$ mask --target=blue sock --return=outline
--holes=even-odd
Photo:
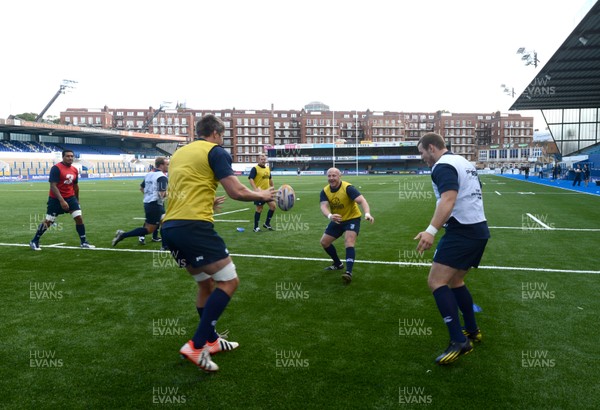
[[[473,308],[473,299],[468,289],[465,285],[458,288],[452,288],[458,306],[462,313],[465,325],[465,330],[472,332],[476,331],[478,327],[476,323],[475,314]]]
[[[38,243],[40,238],[45,232],[48,228],[42,221],[38,227],[38,228],[34,237],[32,240],[33,242]]]
[[[448,286],[441,286],[432,293],[442,317],[448,328],[451,340],[457,342],[463,342],[467,339],[462,332],[461,325],[458,314],[458,308],[456,300],[452,291]]]
[[[335,265],[339,265],[342,264],[342,263],[338,256],[336,249],[332,243],[328,248],[325,248],[326,253],[331,257]]]
[[[265,223],[268,226],[270,226],[270,222],[272,217],[274,213],[274,211],[273,210],[269,210],[267,214],[267,215]]]
[[[255,212],[254,217],[254,228],[257,228],[259,223],[260,218],[260,214],[259,212]]]
[[[80,238],[81,243],[87,242],[86,241],[86,237],[85,226],[84,224],[78,225],[76,223],[76,230]]]
[[[134,237],[145,236],[148,234],[148,230],[146,228],[142,227],[141,228],[137,228],[122,234],[122,238]]]
[[[210,342],[215,341],[218,337],[215,330],[218,318],[220,317],[230,300],[230,297],[224,291],[219,288],[216,288],[209,297],[203,310],[201,319],[197,329],[192,339],[195,348],[198,349],[202,348],[206,342]]]
[[[161,225],[157,226],[153,233],[152,234],[152,238],[156,240],[157,238],[158,240],[159,230],[159,226]]]
[[[355,248],[353,247],[349,247],[347,248],[346,249],[346,271],[350,273],[352,273],[353,266],[355,257]]]

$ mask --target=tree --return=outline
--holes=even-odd
[[[21,119],[26,121],[30,121],[34,122],[37,116],[37,114],[33,113],[29,112],[31,113],[24,113],[16,115],[15,118]]]

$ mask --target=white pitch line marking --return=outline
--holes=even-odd
[[[241,209],[225,212],[217,214],[214,214],[214,216],[219,216],[233,213],[245,211],[251,208],[244,208],[242,209]]]
[[[495,270],[518,271],[548,272],[553,273],[584,273],[600,275],[600,271],[588,270],[556,269],[548,268],[492,266],[479,266],[479,269]],[[290,260],[296,260],[330,262],[331,258],[319,258],[279,256],[273,255],[238,254],[229,254],[234,257],[267,259]],[[356,260],[357,263],[384,265],[409,266],[426,267],[430,267],[432,263],[422,262],[379,261]],[[138,253],[169,252],[159,250],[131,249],[105,248],[94,248],[86,250],[91,251],[131,252]],[[80,246],[60,246],[56,245],[53,249],[68,249],[81,250]],[[0,246],[29,247],[29,244],[0,243]],[[42,250],[45,248],[42,245]]]
[[[537,223],[542,226],[546,229],[554,229],[548,225],[544,223],[540,220],[531,214],[529,213],[525,214]]]
[[[216,219],[213,221],[218,222],[228,222],[243,223],[247,223],[251,221],[249,220],[224,220]]]
[[[500,229],[523,230],[536,230],[547,231],[548,229],[541,227],[535,228],[537,227],[520,227],[498,226],[489,226],[489,229]],[[600,228],[550,228],[551,230],[558,231],[567,231],[588,232],[600,232]]]
[[[234,213],[248,210],[250,208],[243,208],[245,209],[241,209],[227,212],[220,213],[218,214],[214,214],[214,216],[219,216]],[[251,222],[248,220],[216,220],[215,218],[215,221],[224,222]],[[137,220],[145,220],[145,218],[141,217],[135,217],[132,219]]]

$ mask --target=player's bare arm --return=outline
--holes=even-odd
[[[457,196],[458,192],[454,190],[449,190],[441,194],[441,198],[436,208],[430,223],[431,227],[435,228],[435,232],[441,228],[451,215]],[[413,240],[419,240],[417,247],[417,251],[422,252],[431,248],[433,244],[435,235],[434,233],[427,231],[431,228],[428,227],[428,229],[419,233]]]
[[[369,205],[367,201],[362,194],[355,199],[355,202],[361,207],[363,211],[365,216],[365,220],[369,221],[371,224],[374,223],[374,219],[372,215],[370,213],[370,209]]]
[[[248,179],[252,188],[253,191],[258,191],[258,188],[255,183],[253,179]]]
[[[225,196],[216,196],[213,203],[213,209],[216,213],[217,212],[221,210],[221,205],[225,202],[226,198]]]
[[[320,205],[321,211],[323,215],[332,221],[336,223],[340,223],[342,219],[340,214],[332,214],[330,211],[329,203],[328,201],[324,201],[320,203]]]
[[[246,201],[269,201],[273,200],[275,196],[275,192],[272,187],[267,190],[258,189],[257,191],[253,191],[241,183],[235,175],[231,175],[219,180],[229,197],[235,200]]]

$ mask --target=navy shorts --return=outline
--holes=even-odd
[[[326,228],[325,234],[329,235],[337,239],[346,231],[354,231],[358,236],[360,229],[360,224],[361,218],[355,218],[340,223],[330,222]]]
[[[433,259],[433,261],[453,268],[466,271],[472,267],[478,267],[484,252],[488,239],[475,239],[447,232],[439,241]]]
[[[148,203],[144,203],[145,217],[145,222],[148,224],[158,225],[160,223],[161,217],[165,212],[163,205],[159,205],[156,201]]]
[[[67,211],[63,210],[58,199],[50,197],[48,198],[47,207],[47,214],[53,216],[57,216],[63,214],[72,212],[81,209],[78,201],[75,195],[67,198],[64,198],[69,206],[69,210]]]
[[[270,201],[254,201],[254,205],[259,206],[261,206],[267,203],[268,202],[275,202],[272,200]]]
[[[167,221],[161,229],[161,234],[163,243],[170,251],[172,256],[176,260],[180,267],[185,267],[190,265],[195,268],[203,266],[224,259],[230,255],[223,240],[216,232],[212,223],[204,221]]]

